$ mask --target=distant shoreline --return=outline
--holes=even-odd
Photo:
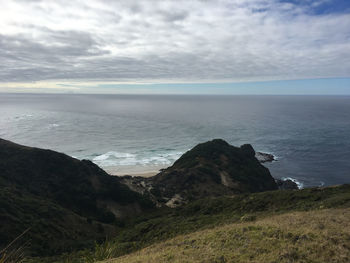
[[[109,174],[113,176],[121,176],[119,177],[126,176],[133,176],[144,177],[146,178],[154,176],[159,173],[159,170],[162,169],[169,167],[167,166],[153,166],[149,167],[141,166],[114,166],[110,167],[100,167],[104,170]]]
[[[158,165],[152,166],[132,165],[125,165],[121,166],[114,166],[100,167],[104,170],[109,174],[113,176],[125,176],[144,177],[146,178],[154,176],[159,173],[160,170],[163,169],[167,168],[172,165]],[[275,155],[270,153],[262,152],[256,152],[256,158],[262,163],[266,163],[276,161],[277,159]]]

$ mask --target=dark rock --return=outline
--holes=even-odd
[[[255,151],[251,145],[249,144],[245,144],[240,147],[243,153],[247,155],[249,157],[254,157],[255,155]]]
[[[274,155],[267,153],[260,152],[256,152],[255,157],[262,163],[275,161],[276,160],[274,156]]]
[[[276,183],[279,189],[282,190],[298,190],[299,188],[297,184],[291,180],[289,179],[286,180],[276,179]]]

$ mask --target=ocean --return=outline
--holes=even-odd
[[[59,151],[79,159],[89,159],[111,173],[120,174],[132,174],[153,171],[169,166],[185,152],[197,144],[216,138],[221,138],[236,146],[248,143],[252,144],[255,150],[275,154],[277,161],[266,164],[275,178],[294,178],[304,187],[350,183],[350,96],[254,96],[130,95],[22,94],[0,94],[0,137],[21,144]]]

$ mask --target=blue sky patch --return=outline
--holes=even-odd
[[[349,13],[350,11],[350,1],[348,0],[311,0],[307,1],[303,0],[280,0],[280,2],[285,3],[291,3],[296,5],[305,7],[307,10],[307,12],[316,15],[322,15],[336,13]]]

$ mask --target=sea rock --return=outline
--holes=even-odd
[[[291,180],[290,179],[284,180],[280,179],[276,179],[276,183],[279,189],[282,190],[298,190],[299,188],[297,184]]]
[[[262,163],[275,161],[276,160],[274,155],[272,154],[260,152],[257,152],[256,151],[255,156],[259,161],[260,162]]]

